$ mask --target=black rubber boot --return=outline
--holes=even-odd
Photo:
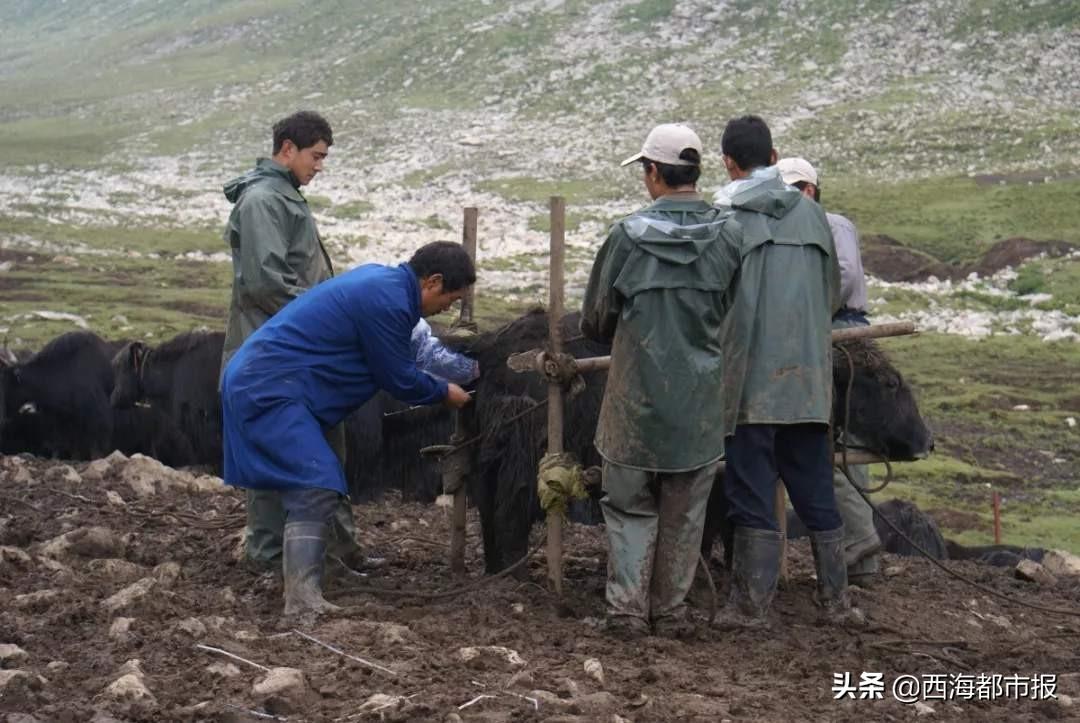
[[[322,583],[329,526],[323,523],[315,522],[291,522],[284,526],[283,563],[285,615],[331,612],[340,609],[323,598]]]
[[[844,553],[844,528],[840,527],[833,530],[818,532],[811,531],[810,536],[817,577],[817,590],[816,599],[823,609],[825,621],[831,624],[845,626],[861,626],[865,624],[865,617],[859,609],[851,605],[847,590],[848,583],[847,570]]]
[[[739,527],[734,530],[731,591],[727,605],[718,613],[715,625],[723,630],[758,629],[768,626],[767,614],[775,593],[779,578],[783,537],[781,533],[777,531]]]

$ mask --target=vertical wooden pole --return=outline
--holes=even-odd
[[[477,229],[478,209],[474,207],[465,207],[464,212],[464,218],[462,240],[462,244],[470,257],[475,263],[477,252]],[[464,325],[471,326],[473,322],[475,301],[474,296],[474,291],[471,287],[462,300],[459,321]]]
[[[1000,496],[998,492],[994,491],[992,496],[993,516],[994,545],[1001,545],[1001,523],[1000,500]]]
[[[467,505],[465,484],[459,471],[457,479],[457,487],[454,491],[451,521],[450,566],[453,575],[463,575],[465,571],[465,560]],[[475,262],[477,247],[477,225],[478,209],[474,207],[465,207],[464,212],[462,243],[466,251]],[[459,324],[466,327],[472,327],[474,303],[473,292],[471,288],[462,301],[459,320]],[[453,415],[454,430],[450,441],[451,445],[461,444],[467,437],[462,410],[454,410]]]
[[[562,353],[561,321],[563,316],[565,219],[565,198],[555,196],[550,198],[550,251],[549,274],[549,303],[548,307],[550,348],[552,354]],[[557,595],[562,595],[562,514],[555,513],[547,515],[547,558],[549,583]],[[563,402],[562,389],[560,383],[550,383],[548,393],[548,452],[553,454],[563,452]]]
[[[788,580],[787,539],[787,525],[785,497],[785,489],[783,481],[778,479],[776,483],[775,490],[774,508],[779,530],[782,536],[780,558],[780,578],[785,584]]]

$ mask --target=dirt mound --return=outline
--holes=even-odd
[[[1053,257],[1063,256],[1076,249],[1076,245],[1061,241],[1039,241],[1023,238],[1006,239],[995,244],[985,252],[978,262],[966,265],[947,264],[929,254],[905,246],[896,239],[883,235],[868,235],[861,240],[861,253],[865,271],[882,280],[892,282],[919,282],[933,276],[939,279],[963,279],[974,271],[982,277],[988,277],[1007,267],[1019,267],[1025,260],[1044,254]]]
[[[930,255],[907,247],[889,236],[867,236],[861,240],[861,252],[864,270],[870,274],[885,281],[894,282],[909,282],[922,281],[932,276],[942,279],[951,278],[959,272],[956,268],[942,262]]]
[[[612,639],[596,628],[604,606],[605,548],[603,530],[570,524],[565,531],[567,594],[559,601],[545,591],[542,557],[530,564],[527,581],[482,578],[477,519],[469,519],[468,580],[453,580],[446,560],[449,529],[446,509],[389,501],[355,508],[362,545],[385,564],[328,584],[329,598],[346,607],[343,615],[315,622],[281,620],[281,589],[273,577],[257,576],[235,561],[243,521],[242,494],[182,473],[144,485],[144,471],[125,477],[126,462],[56,471],[47,462],[0,457],[0,713],[26,713],[5,720],[192,720],[391,721],[473,720],[654,721],[910,719],[915,713],[890,695],[892,680],[904,675],[1058,673],[1058,694],[1080,694],[1080,671],[1070,619],[1012,606],[946,577],[919,560],[889,558],[889,573],[873,591],[855,591],[873,625],[862,632],[841,631],[816,624],[809,550],[797,543],[789,556],[793,577],[778,593],[771,632],[726,635],[710,631],[687,643],[651,637],[630,643]],[[1070,716],[1061,702],[1003,699],[928,701],[942,720],[1035,719]],[[1065,576],[1048,588],[1020,582],[1009,571],[956,562],[953,567],[1000,591],[1049,606],[1074,608],[1080,584]],[[847,672],[858,684],[860,671],[884,674],[884,700],[833,700],[834,674]],[[443,591],[463,583],[475,587],[455,597],[424,599],[407,590]],[[369,594],[363,588],[399,591],[395,596]]]
[[[1051,257],[1059,257],[1067,254],[1078,247],[1073,244],[1062,241],[1039,241],[1020,237],[1003,240],[997,243],[984,253],[982,259],[977,263],[967,267],[967,272],[977,272],[981,276],[990,276],[1007,267],[1017,267],[1030,258],[1045,254]]]

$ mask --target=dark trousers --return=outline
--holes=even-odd
[[[284,523],[301,522],[317,522],[329,525],[342,499],[341,495],[337,491],[321,488],[312,487],[308,488],[293,488],[285,489],[280,492],[281,501],[284,512]]]
[[[829,429],[824,423],[785,424],[750,424],[737,426],[734,434],[726,439],[726,467],[724,475],[724,489],[729,505],[728,518],[732,526],[778,531],[779,527],[774,513],[775,485],[778,478],[783,479],[794,510],[810,531],[824,531],[836,529],[842,525],[834,494]]]

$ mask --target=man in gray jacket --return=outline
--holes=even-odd
[[[834,471],[834,488],[838,507],[844,522],[844,549],[849,581],[863,586],[871,584],[880,569],[881,541],[874,526],[872,509],[839,471]],[[833,315],[832,329],[868,325],[866,280],[861,259],[858,234],[853,223],[843,215],[825,212],[833,237],[841,274],[840,310]],[[779,160],[776,165],[784,182],[800,190],[802,194],[820,204],[820,187],[818,174],[815,168],[803,158],[793,157]],[[869,469],[867,465],[851,465],[849,469],[854,481],[865,489],[869,487]],[[858,446],[858,439],[848,438],[852,446]]]

